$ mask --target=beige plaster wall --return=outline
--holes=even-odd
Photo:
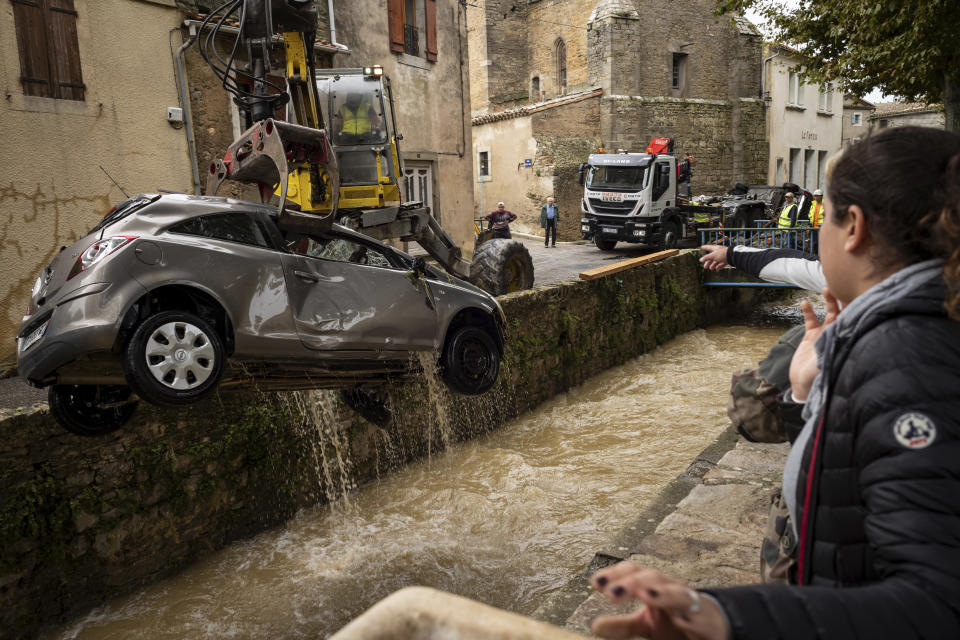
[[[400,145],[402,158],[433,162],[433,210],[444,228],[463,249],[473,250],[473,175],[470,130],[470,80],[467,65],[467,38],[465,9],[454,0],[437,0],[437,62],[389,51],[387,12],[385,4],[377,0],[338,1],[334,4],[338,42],[349,46],[350,54],[337,54],[334,58],[334,67],[357,67],[374,64],[381,64],[392,81],[398,130],[404,135]]]
[[[19,79],[21,71],[11,3],[0,3],[0,79],[4,99],[0,101],[0,120],[4,129],[4,153],[0,155],[0,259],[5,266],[0,275],[0,367],[5,370],[15,358],[13,340],[38,272],[51,260],[60,246],[78,239],[123,196],[100,165],[131,195],[160,187],[179,191],[193,188],[184,130],[175,130],[166,122],[166,106],[180,106],[174,78],[169,31],[179,23],[177,10],[163,3],[123,0],[76,0],[78,41],[86,93],[84,102],[24,96]],[[172,34],[173,48],[180,45],[179,33]]]
[[[536,160],[538,152],[538,146],[532,130],[532,117],[524,116],[473,127],[474,162],[475,166],[473,188],[477,216],[481,217],[496,208],[498,201],[504,201],[507,208],[518,215],[519,219],[510,226],[513,231],[540,234],[539,217],[540,195],[551,193],[553,181],[552,170],[547,171],[534,165],[528,168],[523,166],[525,158]],[[490,177],[482,181],[478,179],[477,157],[482,150],[490,153]]]
[[[801,164],[806,150],[826,151],[828,158],[841,148],[844,112],[842,91],[835,88],[827,111],[819,111],[819,85],[802,85],[802,104],[789,104],[789,82],[790,70],[802,63],[799,58],[787,56],[782,52],[767,64],[764,81],[765,87],[771,98],[767,112],[767,135],[770,147],[768,178],[771,184],[777,181],[777,158],[783,158],[783,180],[789,180],[790,148],[801,148]],[[776,50],[768,46],[764,48],[765,58],[775,54]],[[810,180],[806,186],[811,190],[815,189],[814,180]],[[804,187],[804,180],[800,179],[797,183]]]

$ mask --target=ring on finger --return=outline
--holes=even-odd
[[[699,612],[701,608],[701,598],[699,592],[694,589],[688,589],[688,593],[691,599],[691,602],[686,611],[686,615],[689,616],[695,614]]]

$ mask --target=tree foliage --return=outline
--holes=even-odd
[[[957,36],[957,27],[960,22],[960,0],[802,0],[787,7],[783,0],[717,0],[718,13],[737,12],[753,8],[766,18],[774,28],[777,41],[796,47],[809,56],[803,71],[805,77],[814,82],[837,81],[848,92],[861,96],[876,88],[909,101],[945,104],[949,129],[960,107],[960,40]]]

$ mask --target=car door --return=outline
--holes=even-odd
[[[309,349],[396,352],[395,354],[435,349],[438,338],[438,319],[431,291],[423,282],[410,277],[407,270],[385,249],[352,236],[336,233],[313,235],[287,232],[285,238],[289,252],[283,256],[284,271],[296,327],[302,343]]]
[[[652,176],[653,186],[651,197],[651,206],[650,215],[661,216],[665,208],[672,206],[674,204],[672,195],[675,191],[671,189],[672,173],[672,169],[669,163],[663,160],[656,162],[653,166],[653,172]]]

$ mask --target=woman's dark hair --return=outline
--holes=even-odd
[[[846,215],[848,207],[855,204],[863,210],[871,237],[879,247],[873,258],[880,269],[911,264],[932,258],[944,258],[944,276],[948,289],[946,308],[952,317],[960,319],[960,135],[938,129],[919,127],[900,127],[885,130],[847,147],[829,170],[827,194],[833,203],[835,214],[841,221]]]

